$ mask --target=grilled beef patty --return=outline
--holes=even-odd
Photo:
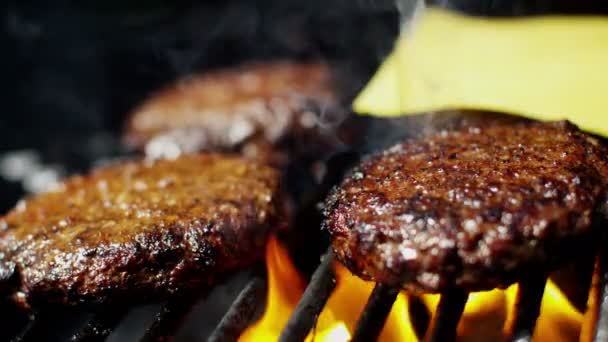
[[[440,292],[453,288],[462,288],[473,291],[507,286],[535,272],[547,272],[576,253],[580,242],[592,232],[591,223],[605,201],[608,172],[607,149],[569,123],[533,123],[529,122],[478,127],[452,132],[444,132],[421,139],[401,143],[366,160],[350,174],[328,199],[326,205],[326,227],[331,235],[333,248],[337,256],[351,271],[365,279],[418,291]]]
[[[169,145],[169,152],[222,151],[238,151],[249,157],[278,158],[273,147],[287,138],[293,138],[307,147],[298,151],[314,153],[311,144],[324,145],[317,126],[318,115],[335,112],[339,107],[332,87],[328,68],[322,64],[304,64],[284,62],[271,62],[263,64],[252,64],[212,71],[182,81],[154,95],[131,115],[127,128],[127,141],[130,145],[141,148],[145,145],[148,155],[162,155]]]
[[[211,151],[237,153],[246,158],[259,160],[277,167],[283,174],[284,184],[288,192],[289,207],[294,209],[290,238],[290,252],[299,266],[316,265],[315,253],[309,251],[321,248],[320,231],[311,232],[310,227],[321,225],[321,218],[318,214],[317,203],[325,198],[330,188],[327,183],[337,174],[342,174],[346,167],[328,169],[326,163],[345,149],[344,141],[336,133],[336,126],[347,112],[341,106],[330,69],[327,64],[281,61],[268,61],[206,71],[172,85],[153,95],[133,112],[129,118],[125,135],[128,144],[145,152],[148,157],[159,158],[200,151]]]
[[[45,303],[95,303],[128,296],[128,300],[166,296],[181,291],[206,288],[230,272],[249,266],[263,256],[265,243],[270,232],[282,223],[282,211],[279,196],[279,174],[272,168],[239,158],[215,155],[192,155],[171,161],[129,162],[100,169],[86,176],[78,176],[68,179],[59,190],[25,199],[0,220],[0,278],[16,280],[18,296],[30,304]]]

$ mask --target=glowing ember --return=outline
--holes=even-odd
[[[239,341],[266,341],[277,340],[302,294],[306,284],[289,259],[287,251],[273,237],[268,245],[266,254],[268,271],[268,296],[266,310],[262,318],[243,334]],[[359,317],[374,287],[373,283],[364,281],[353,275],[340,264],[335,264],[337,285],[318,319],[317,324],[305,341],[326,342],[346,342],[350,340]],[[518,286],[514,285],[505,290],[495,290],[470,294],[461,320],[458,327],[458,341],[499,341],[504,340],[508,323],[513,317]],[[546,286],[541,307],[541,311],[534,334],[534,341],[577,341],[580,333],[583,316],[572,305],[555,284],[549,281]],[[419,341],[410,319],[408,297],[402,292],[394,304],[380,336],[379,341]],[[439,300],[439,295],[425,295],[421,297],[430,312],[434,312]]]

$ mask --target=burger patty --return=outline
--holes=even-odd
[[[263,257],[265,243],[271,231],[283,223],[279,186],[279,173],[264,165],[234,157],[204,154],[186,156],[170,161],[156,161],[128,162],[99,169],[86,176],[76,176],[69,179],[56,191],[38,195],[22,201],[0,221],[0,281],[11,282],[18,299],[33,305],[40,303],[96,303],[123,297],[129,300],[172,295],[178,292],[205,288],[231,272],[248,266]]]
[[[338,105],[331,83],[329,71],[325,65],[282,62],[270,62],[263,64],[252,64],[212,71],[184,80],[157,93],[135,110],[128,123],[126,136],[128,144],[140,148],[145,147],[148,154],[153,156],[209,150],[239,151],[248,156],[267,158],[274,157],[272,146],[290,137],[296,137],[299,142],[309,145],[300,152],[311,152],[310,142],[323,144],[317,125],[319,115],[337,111]]]
[[[567,122],[545,123],[527,122],[477,127],[451,132],[443,132],[420,139],[401,143],[362,162],[327,199],[325,210],[325,226],[330,231],[334,253],[351,271],[365,279],[416,291],[441,292],[454,288],[475,291],[507,286],[532,274],[550,271],[576,254],[578,249],[587,247],[584,242],[593,235],[592,222],[606,201],[606,180],[608,176],[607,149],[595,139],[586,135]]]

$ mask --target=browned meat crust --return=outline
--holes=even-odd
[[[209,72],[180,82],[156,94],[134,111],[127,125],[127,142],[140,148],[148,142],[147,151],[155,155],[155,147],[170,143],[183,152],[205,150],[238,150],[249,156],[269,157],[269,146],[277,143],[288,137],[298,137],[301,143],[319,142],[316,115],[337,111],[338,105],[331,83],[329,71],[324,64],[304,64],[283,62],[252,64]]]
[[[279,194],[279,174],[272,168],[239,158],[213,155],[184,156],[174,161],[130,162],[100,169],[87,176],[69,178],[58,191],[35,196],[23,201],[0,220],[0,276],[6,280],[11,276],[18,279],[19,296],[31,304],[44,303],[95,303],[126,296],[129,301],[172,294],[193,289],[204,289],[227,274],[250,265],[263,256],[265,243],[270,231],[282,223]]]
[[[584,134],[571,124],[561,123],[525,123],[498,125],[436,134],[423,139],[401,143],[363,162],[330,197],[326,204],[326,226],[331,235],[333,248],[337,256],[351,271],[366,279],[414,290],[440,292],[456,287],[471,290],[484,290],[506,286],[534,272],[545,272],[565,261],[582,246],[583,237],[592,236],[591,224],[606,195],[606,179],[608,175],[607,150],[594,139]]]

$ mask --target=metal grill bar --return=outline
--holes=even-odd
[[[17,335],[11,339],[11,342],[18,342],[27,341],[29,334],[30,336],[32,332],[34,329],[35,321],[35,317],[33,314],[29,319],[29,320]]]
[[[189,313],[196,301],[188,297],[179,297],[164,303],[155,317],[154,321],[146,331],[144,335],[140,340],[142,342],[152,342],[169,340],[175,333],[184,317]]]
[[[515,305],[515,317],[509,330],[510,334],[510,340],[520,342],[532,341],[532,338],[536,321],[540,313],[540,309],[545,286],[548,278],[544,275],[537,278],[528,280],[524,282],[519,283],[517,297]]]
[[[100,342],[105,340],[120,322],[126,313],[128,308],[116,307],[112,307],[95,313],[92,319],[87,322],[84,327],[74,334],[70,339],[70,341],[77,342]]]
[[[430,327],[428,331],[426,340],[432,342],[444,342],[455,341],[457,333],[457,327],[465,307],[468,297],[468,293],[463,290],[452,290],[442,295],[434,316],[433,316]]]
[[[290,320],[291,324],[285,327],[281,336],[280,341],[295,341],[304,340],[335,287],[335,272],[333,268],[334,254],[329,250],[324,256],[302,298]],[[251,322],[257,309],[261,307],[267,288],[266,279],[258,275],[253,278],[243,289],[208,340],[212,342],[225,341],[235,341]],[[518,293],[515,305],[515,317],[509,328],[511,341],[523,342],[532,341],[535,324],[539,314],[547,277],[543,275],[519,284]],[[591,327],[583,339],[595,342],[608,342],[608,251],[601,246],[596,265],[590,302],[594,303],[589,309]],[[376,340],[380,334],[394,302],[400,290],[377,283],[361,315],[352,338],[353,342]],[[461,290],[454,290],[442,295],[434,316],[424,340],[432,342],[455,341],[457,333],[457,327],[469,294]],[[157,314],[154,322],[147,330],[141,341],[161,341],[168,340],[173,336],[184,316],[188,313],[195,302],[192,298],[184,296],[165,303]],[[98,312],[82,329],[71,337],[71,341],[104,341],[122,318],[127,308],[118,307]],[[45,311],[31,316],[19,334],[10,340],[14,342],[45,340],[44,322],[56,315],[55,311]]]
[[[597,278],[596,291],[598,307],[597,308],[597,319],[593,321],[595,324],[593,338],[593,342],[608,342],[608,252],[605,243],[601,248],[598,258],[596,273]],[[606,239],[602,240],[606,242]]]
[[[386,286],[378,283],[375,287],[370,296],[363,312],[358,322],[351,342],[375,341],[380,334],[387,318],[396,299],[400,289]]]
[[[238,338],[253,320],[257,310],[263,305],[267,290],[267,284],[264,277],[256,276],[245,286],[222,319],[207,341],[209,342],[232,341],[237,341]]]
[[[288,322],[284,328],[279,339],[280,342],[299,341],[303,341],[308,334],[322,310],[335,287],[335,272],[333,268],[334,256],[331,247],[323,257],[321,263],[312,276],[311,280]]]
[[[84,320],[87,316],[87,312],[78,311],[74,311],[74,308],[61,306],[47,306],[42,309],[33,312],[28,321],[22,329],[17,335],[12,337],[11,341],[21,341],[19,342],[30,341],[68,340],[72,331],[83,324]]]
[[[13,338],[12,342],[18,342],[39,341],[44,340],[45,336],[45,326],[44,322],[48,320],[49,316],[49,312],[46,311],[42,312],[35,312],[31,314],[29,321],[19,334]]]
[[[420,296],[414,295],[410,295],[408,298],[409,305],[408,309],[410,314],[409,317],[416,334],[419,338],[424,337],[427,330],[430,324],[431,320],[431,314],[427,307],[422,300]]]
[[[8,295],[0,294],[0,320],[1,324],[0,333],[0,341],[10,341],[26,327],[30,321],[30,315],[26,312],[18,305]]]
[[[587,309],[585,313],[585,318],[581,332],[580,342],[592,342],[597,329],[597,322],[599,319],[599,310],[601,299],[601,293],[604,286],[602,283],[602,278],[600,275],[600,256],[598,255],[594,264],[594,268],[587,305]]]

